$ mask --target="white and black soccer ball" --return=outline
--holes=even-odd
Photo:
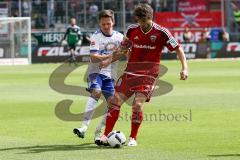
[[[114,148],[120,148],[125,144],[126,140],[126,138],[123,132],[119,131],[113,131],[109,133],[107,137],[107,141],[110,146]]]

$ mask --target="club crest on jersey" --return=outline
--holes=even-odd
[[[152,42],[155,42],[157,38],[157,36],[155,35],[151,35],[150,38]]]
[[[139,38],[140,37],[136,36],[135,35],[134,40],[139,40]]]
[[[113,42],[110,42],[105,45],[105,50],[109,51],[113,51],[117,49],[117,44]]]

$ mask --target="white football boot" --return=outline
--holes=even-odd
[[[74,135],[75,134],[80,138],[84,138],[85,132],[87,131],[87,127],[83,127],[79,128],[74,128],[73,131]]]
[[[128,146],[133,147],[138,145],[136,140],[134,138],[130,137],[129,139]]]

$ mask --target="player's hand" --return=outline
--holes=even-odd
[[[126,37],[125,36],[123,40],[120,44],[120,49],[123,51],[127,51],[131,48],[133,44],[132,45],[132,41],[131,41]]]
[[[105,68],[109,66],[111,63],[111,59],[110,58],[105,60],[104,60],[99,63],[99,69]]]
[[[78,46],[81,46],[82,45],[82,41],[80,39],[77,43]]]
[[[180,80],[186,80],[188,77],[188,71],[189,70],[185,69],[181,71],[180,74]]]
[[[67,41],[66,40],[62,40],[61,43],[62,47],[63,46],[67,45]]]

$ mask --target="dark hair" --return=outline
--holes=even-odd
[[[139,19],[143,18],[152,19],[153,17],[153,10],[150,5],[144,3],[144,4],[141,3],[137,5],[134,10],[133,15],[136,17],[141,18]]]
[[[113,11],[109,9],[107,10],[102,10],[99,14],[99,20],[104,17],[110,17],[114,23],[115,20],[114,19],[114,11]]]

